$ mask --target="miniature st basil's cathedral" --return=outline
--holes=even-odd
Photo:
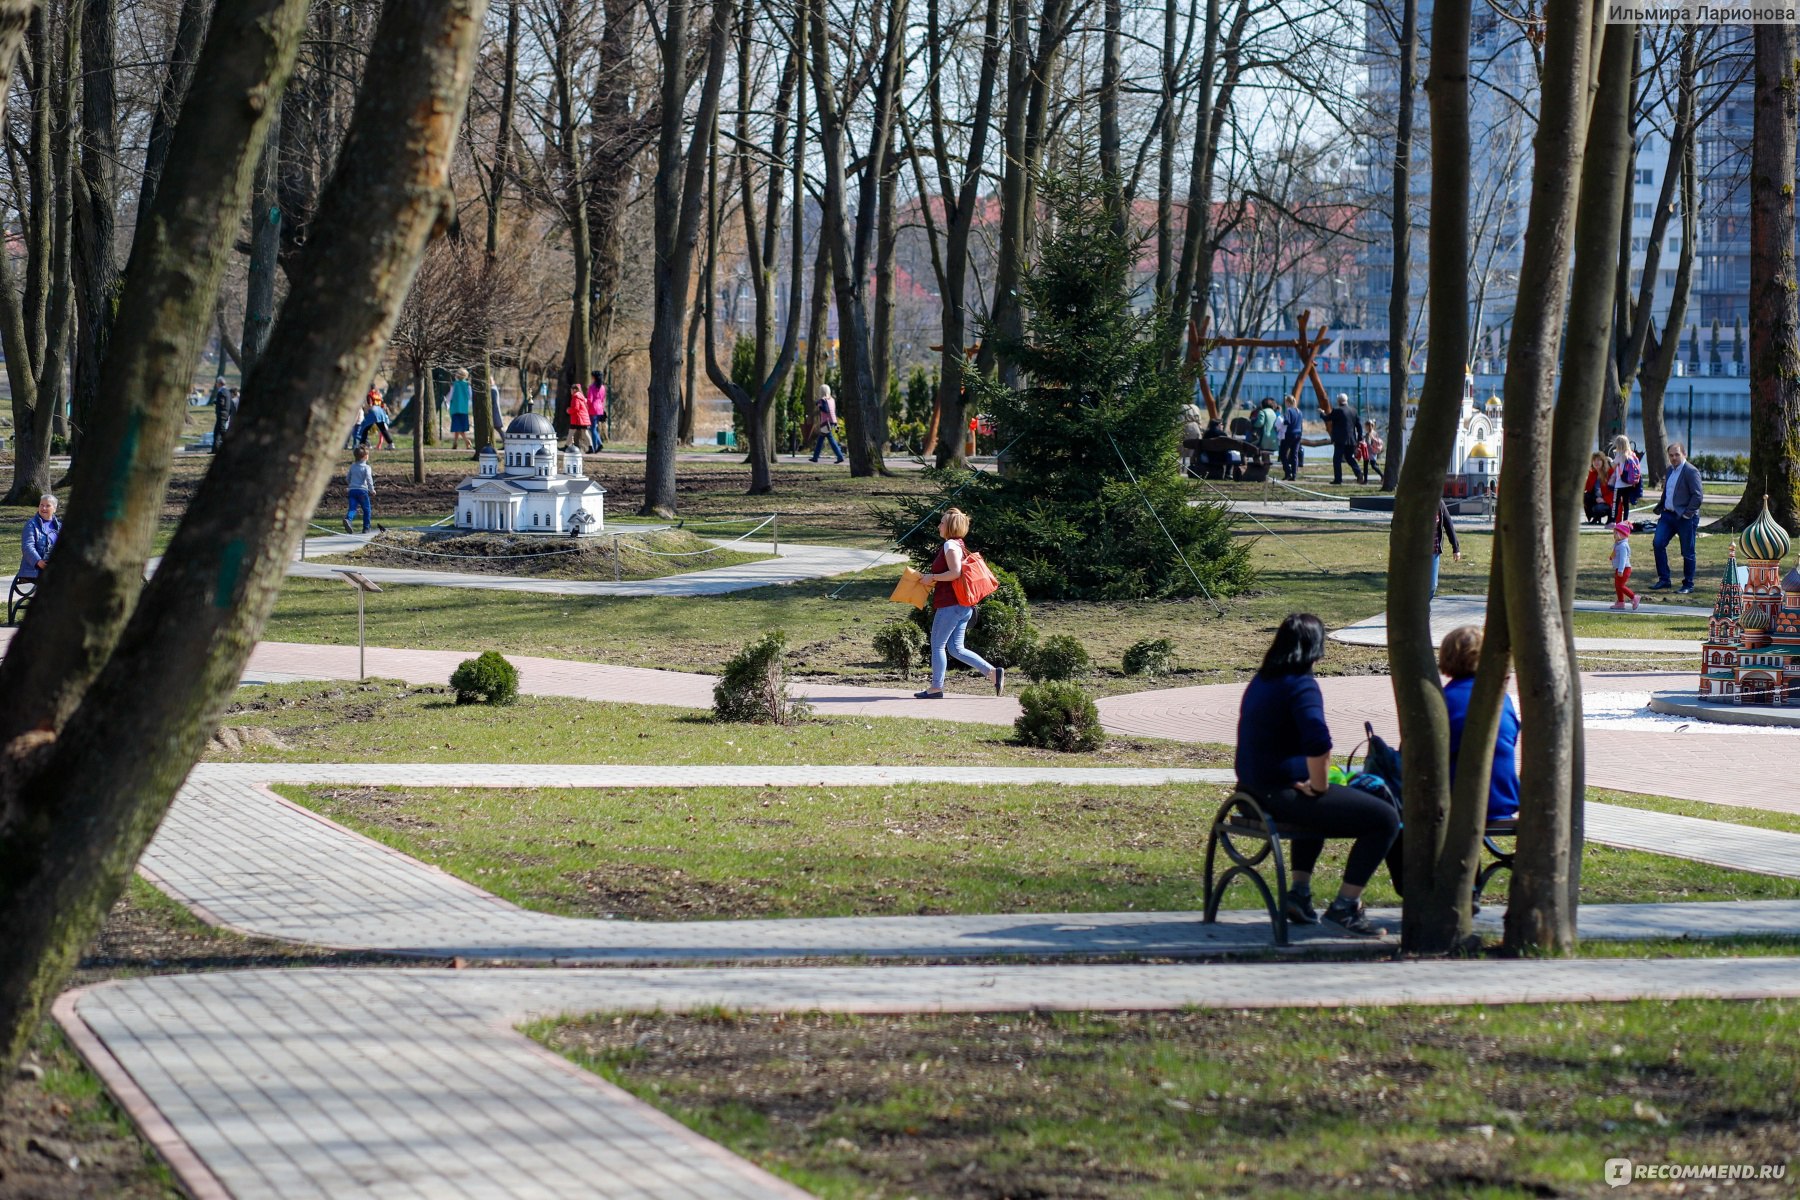
[[[1769,514],[1766,497],[1762,513],[1742,534],[1739,542],[1732,547],[1703,646],[1700,698],[1715,703],[1749,705],[1800,705],[1800,565],[1781,577],[1779,565],[1790,549],[1790,536]],[[1737,561],[1740,546],[1744,562]]]

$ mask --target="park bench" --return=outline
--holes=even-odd
[[[1272,461],[1271,454],[1252,443],[1235,437],[1217,435],[1187,442],[1185,446],[1195,451],[1192,470],[1203,478],[1222,480],[1227,478],[1247,482],[1260,482],[1267,477]],[[1234,463],[1229,457],[1234,451],[1240,458]]]
[[[1279,900],[1288,887],[1287,859],[1281,842],[1312,834],[1307,828],[1274,821],[1250,792],[1234,791],[1221,805],[1212,821],[1205,854],[1203,923],[1214,924],[1225,892],[1240,877],[1253,882],[1271,918],[1274,945],[1289,945],[1288,923]],[[1482,844],[1485,852],[1493,858],[1479,869],[1473,891],[1473,902],[1479,906],[1486,886],[1498,872],[1512,868],[1517,822],[1509,820],[1489,823],[1483,831]],[[1220,851],[1230,863],[1222,873],[1218,873]],[[1266,863],[1273,863],[1273,890],[1266,874]]]
[[[12,626],[17,624],[17,616],[25,607],[34,594],[37,580],[15,576],[10,585],[7,603],[7,614],[6,625]]]

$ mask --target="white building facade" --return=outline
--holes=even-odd
[[[604,488],[584,475],[581,451],[571,448],[558,454],[555,427],[542,415],[527,413],[514,418],[505,430],[503,457],[487,446],[481,450],[478,475],[464,479],[457,487],[456,528],[467,530],[550,535],[582,536],[600,532],[604,524]]]

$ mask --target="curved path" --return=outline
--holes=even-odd
[[[1800,958],[1646,960],[1022,965],[693,969],[257,971],[114,981],[61,996],[55,1017],[196,1197],[796,1197],[800,1192],[513,1031],[526,1020],[598,1011],[695,1010],[910,1012],[1491,1003],[1690,997],[1800,997]],[[1267,943],[1267,925],[1255,911],[1204,927],[1192,912],[662,923],[578,920],[529,913],[279,798],[253,779],[442,785],[651,786],[692,778],[693,769],[558,766],[205,764],[195,769],[141,864],[154,882],[208,920],[254,933],[334,945],[537,962],[735,961],[794,957],[1216,956]],[[1800,902],[1584,907],[1581,924],[1590,938],[1800,932]],[[712,769],[710,782],[752,785],[844,776],[902,781],[988,774],[995,782],[1054,784],[1102,778],[1144,786],[1211,779],[1217,771],[745,767]],[[1332,948],[1335,939],[1312,936],[1299,951]]]

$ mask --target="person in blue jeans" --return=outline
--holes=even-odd
[[[829,385],[822,385],[817,405],[815,447],[811,457],[811,462],[818,463],[825,444],[829,443],[836,458],[836,463],[841,464],[847,459],[835,436],[837,417],[835,401]]]
[[[1435,599],[1439,584],[1443,541],[1447,537],[1450,542],[1455,560],[1461,562],[1460,546],[1452,518],[1445,501],[1440,497],[1438,509],[1434,524],[1431,587],[1430,596]]]
[[[360,508],[361,514],[361,531],[365,533],[369,531],[372,519],[372,494],[374,489],[372,470],[367,461],[369,452],[366,446],[358,446],[354,452],[355,460],[350,467],[347,478],[348,494],[348,510],[342,523],[347,533],[353,532],[351,519]]]
[[[1655,509],[1658,519],[1652,542],[1657,578],[1648,590],[1668,590],[1672,585],[1667,549],[1668,543],[1679,536],[1683,565],[1683,579],[1678,593],[1693,593],[1697,566],[1696,545],[1700,511],[1704,496],[1703,482],[1697,468],[1685,459],[1685,448],[1680,442],[1669,444],[1667,453],[1670,466],[1663,480],[1662,497]]]
[[[946,510],[938,528],[944,542],[922,578],[933,585],[934,612],[930,635],[931,679],[929,688],[914,695],[921,699],[942,699],[949,657],[953,656],[981,673],[993,683],[996,696],[1004,693],[1005,669],[992,664],[964,646],[964,636],[975,611],[974,607],[961,604],[951,583],[961,576],[968,553],[964,543],[970,524],[968,516],[958,508]]]

